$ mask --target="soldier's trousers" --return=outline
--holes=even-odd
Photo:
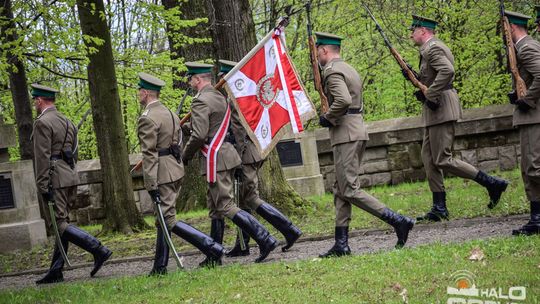
[[[540,201],[540,124],[532,124],[528,125],[519,125],[521,154],[521,172],[525,187],[526,194],[529,201]]]
[[[69,224],[69,211],[73,206],[75,202],[77,194],[77,185],[69,187],[56,189],[54,191],[55,205],[54,210],[57,226],[61,236]],[[48,206],[46,206],[48,213]],[[47,204],[47,202],[44,203]]]
[[[455,122],[448,122],[425,128],[421,154],[428,181],[431,192],[445,192],[443,171],[459,177],[470,179],[474,179],[479,171],[473,166],[461,160],[453,158],[452,153],[452,149],[455,133]]]
[[[209,217],[212,219],[222,219],[225,217],[232,219],[240,210],[234,203],[233,190],[233,176],[234,170],[217,171],[216,182],[208,184],[207,197],[207,206],[209,210]]]
[[[159,185],[158,188],[162,202],[160,206],[168,230],[171,230],[176,223],[176,200],[179,193],[181,189],[181,179],[174,182]],[[159,223],[157,217],[157,209],[153,209],[155,210],[156,221],[155,225],[159,228]],[[156,204],[155,208],[158,206]]]
[[[334,201],[336,212],[336,226],[339,227],[349,226],[351,218],[351,206],[354,205],[381,219],[383,211],[386,207],[374,197],[361,190],[359,176],[361,160],[366,147],[367,141],[356,141],[346,143],[338,144],[333,146],[333,151],[336,179],[334,186]]]
[[[256,210],[260,205],[264,203],[259,197],[258,184],[258,172],[262,165],[262,161],[250,164],[242,164],[243,179],[240,191],[239,207],[242,209],[249,209]]]

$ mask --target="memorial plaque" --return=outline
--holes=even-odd
[[[279,142],[276,146],[279,156],[280,162],[283,167],[299,166],[303,166],[303,161],[301,147],[300,143],[294,141],[293,139],[289,141],[285,141]]]
[[[6,173],[0,173],[0,209],[4,209],[13,208],[15,207],[11,178],[10,174]]]

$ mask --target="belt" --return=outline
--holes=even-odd
[[[53,154],[55,155],[51,155],[50,160],[61,160],[63,159],[61,155],[62,154]]]
[[[159,149],[158,152],[159,157],[166,156],[167,156],[171,154],[170,148],[162,148],[164,149]]]
[[[363,110],[362,109],[354,108],[352,110],[350,107],[347,111],[347,114],[362,114],[363,112]]]

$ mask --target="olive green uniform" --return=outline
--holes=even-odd
[[[361,189],[359,177],[361,160],[366,147],[368,136],[361,111],[363,107],[362,94],[362,82],[357,71],[341,59],[333,59],[324,66],[322,77],[323,85],[330,107],[325,116],[334,126],[329,129],[331,144],[333,148],[333,153],[336,176],[336,181],[334,185],[334,202],[336,210],[336,227],[343,227],[348,226],[351,219],[351,205],[353,204],[377,217],[381,218],[383,212],[386,207],[375,198]]]
[[[77,146],[77,130],[74,124],[53,106],[46,109],[39,115],[34,123],[32,136],[34,147],[35,169],[37,188],[40,194],[47,193],[49,184],[51,181],[54,192],[55,205],[54,207],[56,222],[61,236],[69,224],[69,219],[68,217],[69,209],[75,202],[77,194],[77,186],[79,182],[79,178],[76,165],[72,168],[61,157],[61,150],[69,148],[73,151]],[[48,175],[51,167],[53,175]]]
[[[181,145],[181,131],[179,118],[160,102],[156,101],[148,104],[144,110],[138,121],[138,135],[141,146],[143,158],[143,169],[144,185],[147,191],[158,190],[162,201],[160,205],[168,229],[171,229],[176,223],[176,211],[175,206],[176,199],[181,188],[181,180],[184,175],[184,168],[181,160],[177,160],[168,150],[173,145]]]
[[[225,117],[228,105],[226,98],[217,90],[210,85],[207,85],[193,98],[191,109],[191,135],[185,147],[183,154],[186,159],[191,159],[204,145],[210,143],[218,130]],[[207,193],[207,205],[209,209],[209,216],[213,219],[233,218],[240,209],[234,204],[233,195],[233,170],[241,164],[241,160],[233,145],[225,139],[217,154],[217,171],[216,182],[210,183]],[[206,157],[200,158],[201,174],[206,175]]]
[[[513,115],[513,125],[519,128],[520,135],[521,157],[521,171],[526,193],[528,200],[536,202],[540,202],[540,43],[529,36],[526,36],[515,45],[519,72],[526,84],[527,88],[527,93],[524,98],[525,102],[533,108],[526,111],[522,111],[516,108]]]
[[[452,156],[452,146],[455,134],[455,122],[461,118],[462,113],[457,92],[451,85],[454,78],[454,58],[448,47],[441,41],[434,36],[420,47],[420,61],[419,80],[428,87],[425,97],[439,106],[436,110],[432,110],[424,103],[422,111],[422,117],[425,128],[421,154],[431,192],[445,192],[443,171],[463,178],[474,179],[479,171],[471,165]]]

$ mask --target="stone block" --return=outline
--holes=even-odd
[[[391,184],[396,185],[404,182],[404,178],[403,173],[402,171],[392,171],[391,174]]]
[[[409,153],[406,151],[401,151],[399,152],[389,152],[388,157],[389,157],[389,161],[390,169],[393,170],[400,170],[405,169],[410,167],[409,158]]]
[[[371,184],[372,186],[379,185],[386,185],[391,183],[392,177],[390,172],[383,172],[385,173],[380,173],[372,174],[371,177]]]
[[[509,170],[513,169],[517,167],[517,161],[516,152],[514,146],[502,146],[504,147],[499,147],[499,165],[501,170]]]
[[[496,170],[499,169],[499,160],[491,160],[487,161],[479,162],[478,167],[478,169],[487,172],[491,172]]]
[[[415,168],[419,168],[423,167],[423,164],[421,156],[421,151],[422,147],[420,143],[412,143],[414,144],[409,144],[408,149],[408,155],[410,162],[411,167]]]
[[[13,252],[17,250],[30,250],[35,246],[45,244],[47,240],[45,225],[44,221],[41,219],[33,219],[35,220],[21,221],[13,223],[4,224],[0,224],[0,242],[3,244],[0,247],[0,253],[3,254]]]
[[[363,169],[364,173],[370,174],[371,173],[385,172],[389,171],[389,165],[387,160],[382,160],[380,161],[376,161],[368,162],[364,163],[361,167]]]
[[[306,177],[296,178],[287,179],[287,182],[302,196],[307,197],[305,196],[323,195],[325,191],[324,186],[322,174],[318,174],[318,175]]]
[[[403,178],[405,182],[410,182],[421,181],[426,179],[426,174],[424,169],[423,168],[421,169],[406,169],[402,171],[403,175]]]
[[[388,146],[388,152],[390,153],[392,152],[407,151],[407,145],[403,144],[396,144]]]
[[[498,149],[495,145],[495,147],[481,148],[477,150],[477,158],[479,162],[481,162],[489,160],[494,160],[498,158]]]
[[[335,173],[329,173],[325,175],[323,179],[325,192],[332,192],[334,183],[335,183]]]
[[[363,188],[367,188],[371,186],[372,186],[371,176],[369,175],[360,175],[359,178],[360,186]]]
[[[363,155],[363,161],[379,160],[386,159],[387,157],[387,148],[385,147],[377,147],[375,148],[367,148]]]
[[[333,165],[333,153],[322,153],[324,154],[319,154],[319,162],[320,166],[328,166]]]

